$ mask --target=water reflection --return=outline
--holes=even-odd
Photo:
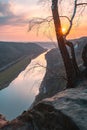
[[[32,61],[25,70],[21,72],[17,78],[13,81],[11,83],[9,86],[9,87],[6,88],[1,91],[0,92],[0,113],[1,113],[6,116],[6,118],[10,120],[14,118],[20,114],[25,110],[29,108],[29,107],[32,103],[34,101],[35,97],[38,93],[39,90],[38,89],[40,85],[42,79],[43,79],[45,72],[45,68],[43,67],[38,66],[39,63],[42,66],[46,66],[45,56],[44,58],[45,53],[41,54],[40,56],[33,60]]]

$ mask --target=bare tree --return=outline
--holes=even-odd
[[[74,82],[77,77],[78,77],[79,73],[79,69],[77,65],[75,56],[73,44],[70,42],[66,40],[66,37],[69,33],[72,27],[74,16],[75,18],[77,7],[82,5],[86,5],[87,3],[78,3],[78,0],[74,0],[74,7],[71,19],[68,18],[70,26],[69,27],[65,35],[63,36],[61,29],[62,30],[59,14],[58,9],[58,0],[52,0],[52,12],[55,28],[57,41],[60,49],[61,53],[64,63],[66,71],[68,82],[68,87],[73,87]],[[70,46],[71,47],[71,51],[72,59],[70,59],[70,57],[66,47],[66,45]]]
[[[40,25],[46,22],[49,24],[53,19],[54,23],[56,35],[57,42],[61,53],[65,68],[66,72],[67,80],[67,87],[74,87],[74,84],[76,79],[79,75],[80,72],[76,61],[74,49],[72,42],[71,42],[67,40],[66,39],[67,36],[70,32],[72,28],[74,18],[76,14],[78,6],[84,6],[84,8],[86,4],[87,6],[87,3],[86,2],[82,3],[84,2],[79,2],[79,0],[73,0],[74,2],[74,6],[72,11],[72,15],[70,19],[68,16],[60,16],[59,14],[59,10],[60,2],[64,0],[51,0],[52,5],[51,7],[52,13],[52,17],[50,16],[44,19],[43,18],[39,18],[33,19],[29,22],[34,24],[31,27],[30,25],[30,30],[33,26],[38,25]],[[69,20],[69,28],[68,28],[66,33],[64,34],[62,33],[62,29],[60,17],[64,17],[67,18],[68,22]],[[67,44],[71,49],[71,58],[70,56],[66,46]]]

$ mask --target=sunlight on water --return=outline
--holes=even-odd
[[[17,78],[13,81],[10,83],[9,87],[6,88],[1,91],[0,92],[0,113],[6,116],[6,118],[10,120],[16,117],[20,114],[25,110],[28,109],[34,100],[36,95],[38,94],[40,85],[43,78],[45,74],[46,70],[45,68],[46,66],[45,53],[48,53],[46,52],[42,54],[35,59],[31,61],[31,62],[25,70],[21,72]],[[42,66],[44,67],[41,67]]]

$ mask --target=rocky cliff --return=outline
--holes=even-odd
[[[65,88],[67,82],[66,77],[65,71],[61,55],[60,56],[60,52],[58,48],[53,48],[55,49],[51,49],[45,56],[47,63],[46,73],[44,77],[39,90],[39,94],[36,97],[36,99],[34,103],[34,105],[36,101],[37,102],[45,98],[51,97],[55,95],[57,93],[61,91]],[[83,49],[86,44],[87,46],[87,37],[82,37],[84,38],[76,39],[72,40],[74,47],[76,58],[78,65],[80,70],[83,71],[84,67],[83,65],[82,54]],[[70,52],[70,49],[69,50]]]
[[[53,49],[46,55],[47,65],[47,71],[43,81],[40,88],[40,94],[37,96],[35,104],[29,110],[25,111],[19,116],[15,119],[11,121],[6,121],[6,120],[1,114],[0,119],[0,130],[87,130],[87,69],[85,69],[84,74],[86,74],[84,78],[82,79],[80,78],[77,83],[76,88],[66,89],[63,87],[61,88],[61,83],[63,83],[62,87],[63,85],[64,87],[64,81],[60,82],[54,82],[58,80],[59,75],[55,75],[56,79],[55,81],[54,75],[56,74],[55,72],[59,72],[58,66],[60,65],[60,69],[62,73],[63,69],[62,71],[63,66],[57,62],[60,60],[60,56],[57,55],[57,53],[60,53],[57,50]],[[79,52],[81,51],[76,50],[77,56],[78,59],[79,57]],[[48,67],[51,71],[51,73],[48,73]],[[82,61],[78,60],[78,64],[79,63]],[[54,67],[56,71],[54,72]],[[46,89],[43,87],[46,86]]]
[[[43,100],[33,107],[32,106],[31,110],[25,111],[18,117],[12,121],[10,122],[5,122],[7,121],[3,118],[0,119],[1,124],[0,122],[1,127],[0,130],[87,130],[87,82],[84,78],[84,81],[82,82],[79,81],[79,84],[77,88],[68,89],[58,93],[54,96],[50,98],[47,98]]]

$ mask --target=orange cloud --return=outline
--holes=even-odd
[[[42,41],[46,40],[47,41],[48,40],[47,37],[42,34],[37,36],[36,31],[37,30],[34,30],[30,32],[28,32],[28,25],[25,25],[20,27],[18,26],[2,26],[0,29],[0,40],[11,41]]]
[[[42,8],[42,5],[38,6],[31,1],[27,0],[26,1],[26,4],[24,4],[25,1],[23,0],[16,0],[10,4],[8,3],[4,6],[4,4],[0,6],[0,7],[4,7],[2,9],[2,13],[1,11],[0,14],[3,13],[3,15],[0,15],[1,16],[0,23],[1,23],[0,30],[0,40],[17,41],[48,41],[49,39],[49,33],[50,35],[50,39],[56,40],[55,35],[55,30],[53,25],[48,32],[48,26],[43,26],[38,36],[35,34],[37,34],[35,29],[32,30],[34,31],[28,32],[27,33],[28,28],[28,24],[29,18],[36,17],[46,17],[53,14],[51,14],[51,9],[47,10],[46,9],[47,7]],[[86,36],[87,34],[87,25],[83,23],[87,23],[87,18],[86,14],[87,12],[85,10],[84,14],[86,15],[82,16],[81,17],[79,23],[80,23],[78,27],[73,27],[68,37],[69,39],[74,38],[80,37],[82,36]],[[67,20],[66,22],[65,19],[62,23],[63,27],[68,28]],[[47,35],[43,35],[44,29],[48,33]],[[59,12],[62,14],[63,14],[63,11]],[[64,6],[63,8],[65,9],[64,7],[68,7],[65,5]],[[65,16],[67,13],[65,13],[66,10],[64,12]],[[65,0],[65,4],[66,3],[67,0]],[[30,1],[30,5],[28,4]],[[62,4],[61,8],[63,6]],[[68,11],[67,11],[68,13],[70,12]],[[3,0],[2,1],[3,3]],[[3,16],[5,17],[2,17]]]

